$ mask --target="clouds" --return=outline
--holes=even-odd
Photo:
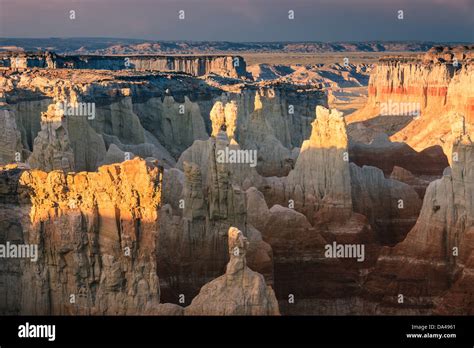
[[[455,41],[474,41],[473,21],[474,0],[259,0],[40,0],[0,0],[0,36],[7,37],[95,36],[100,37],[118,37],[172,40],[279,41],[412,40]],[[395,16],[401,8],[406,15],[402,22]],[[69,19],[68,14],[72,8],[77,12],[75,21]],[[185,20],[178,20],[178,12],[181,8],[186,14]],[[290,9],[295,11],[295,20],[289,20],[287,14]]]

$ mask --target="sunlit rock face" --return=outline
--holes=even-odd
[[[183,212],[182,225],[176,230],[176,216],[169,215],[169,205],[161,209],[163,168],[138,158],[118,164],[99,167],[98,172],[67,173],[60,171],[27,170],[14,166],[2,168],[0,179],[0,214],[5,232],[0,235],[0,241],[37,246],[35,260],[8,259],[0,273],[2,279],[0,311],[5,314],[104,315],[125,315],[148,314],[169,315],[222,313],[205,309],[191,310],[187,314],[182,307],[172,303],[160,303],[161,293],[159,276],[163,276],[164,298],[170,298],[170,287],[178,285],[190,302],[199,289],[188,290],[190,285],[200,286],[217,277],[231,257],[228,269],[229,279],[234,279],[228,290],[233,289],[242,296],[233,301],[234,309],[225,309],[226,314],[279,315],[278,305],[271,287],[273,268],[271,247],[263,241],[260,232],[250,225],[245,225],[245,204],[242,192],[226,184],[224,168],[216,168],[217,176],[209,175],[210,194],[204,198],[197,164],[185,164],[184,198],[187,209]],[[236,228],[231,229],[228,246],[220,231],[229,229],[231,223],[245,227],[247,238]],[[181,283],[169,283],[168,273],[171,269],[173,277],[183,277]],[[212,307],[215,302],[208,298],[195,300],[205,306]],[[238,263],[234,257],[234,244],[242,247]],[[249,306],[249,299],[255,299],[254,305]],[[253,270],[263,271],[266,278]],[[193,264],[188,270],[186,260]]]
[[[217,80],[215,75],[198,78],[189,75],[128,70],[111,71],[105,70],[87,70],[79,72],[73,69],[28,69],[18,74],[11,73],[0,76],[0,85],[5,92],[6,107],[14,113],[16,126],[11,121],[7,129],[15,128],[21,133],[21,161],[26,161],[33,152],[31,161],[34,168],[46,170],[69,168],[79,171],[94,171],[101,165],[122,161],[135,157],[158,159],[166,169],[173,167],[181,154],[197,140],[206,140],[225,124],[229,138],[236,140],[243,149],[256,150],[258,154],[257,171],[264,176],[285,176],[292,169],[301,143],[310,131],[311,114],[317,104],[326,104],[326,96],[318,89],[298,89],[290,84],[254,86],[232,78]],[[76,104],[95,111],[86,115],[70,112]],[[7,157],[12,159],[16,151],[10,149]]]
[[[136,57],[130,70],[121,69],[121,59],[74,58],[72,69],[55,69],[61,62],[51,55],[36,60],[23,56],[18,68],[1,70],[0,79],[0,162],[7,165],[0,168],[0,243],[37,245],[37,261],[9,258],[0,264],[0,314],[131,314],[195,315],[362,314],[473,314],[473,228],[472,125],[472,57],[463,51],[440,50],[415,59],[384,59],[373,69],[365,108],[349,116],[328,107],[324,87],[300,85],[319,74],[319,83],[336,88],[361,88],[367,69],[356,76],[343,66],[272,68],[282,79],[265,79],[260,69],[252,82],[244,72],[235,74],[230,61],[182,60],[164,61]],[[383,105],[389,114],[403,103],[419,104],[420,115],[380,115]],[[73,115],[60,104],[84,103],[94,109],[94,115]],[[328,97],[342,105],[343,91],[332,90]],[[193,74],[155,71],[174,68]]]
[[[122,164],[101,167],[98,172],[69,174],[59,171],[46,172],[34,170],[21,172],[16,176],[16,180],[10,179],[10,187],[15,188],[17,204],[0,209],[10,223],[18,227],[15,240],[38,247],[38,258],[35,263],[28,260],[9,260],[10,272],[21,268],[21,273],[2,273],[7,285],[19,292],[14,296],[20,300],[15,305],[18,314],[131,314],[158,313],[160,294],[158,277],[156,271],[156,239],[159,228],[159,208],[161,201],[161,183],[162,169],[148,165],[145,161],[136,159]],[[9,289],[3,289],[2,295],[9,293]],[[7,308],[11,297],[7,295]]]
[[[314,214],[318,214],[318,218],[329,220],[336,218],[344,220],[350,216],[352,209],[350,186],[350,175],[347,148],[347,137],[343,115],[335,110],[330,111],[322,107],[316,107],[316,118],[312,125],[313,129],[310,138],[303,143],[295,168],[287,177],[286,196],[303,205],[302,209],[309,220],[314,220]]]
[[[381,244],[394,244],[403,239],[415,222],[422,204],[415,190],[407,184],[385,177],[380,169],[366,166],[362,168],[349,162],[347,137],[345,121],[340,112],[317,107],[311,136],[303,144],[294,169],[285,178],[269,178],[259,187],[263,193],[251,188],[247,192],[247,206],[254,211],[248,214],[248,221],[259,228],[262,233],[263,240],[269,243],[273,250],[276,294],[280,301],[280,308],[287,313],[298,313],[307,311],[326,314],[336,311],[348,313],[355,310],[351,301],[361,295],[360,282],[364,282],[362,274],[374,266]],[[347,244],[364,245],[366,258],[360,262],[351,260],[343,261],[326,257],[325,247],[333,242]],[[288,303],[289,293],[299,298],[297,306]],[[334,307],[328,306],[330,300],[340,303]],[[397,205],[401,199],[403,207]],[[341,287],[341,280],[347,285]]]
[[[19,74],[7,74],[0,76],[0,85],[5,92],[6,107],[15,113],[16,128],[20,131],[23,150],[21,161],[27,161],[31,153],[35,153],[31,160],[35,168],[46,170],[62,169],[68,166],[77,171],[84,170],[93,171],[103,164],[110,164],[112,160],[121,162],[135,156],[158,159],[166,168],[174,166],[177,157],[197,139],[207,139],[205,116],[213,99],[223,93],[217,88],[211,87],[202,81],[190,76],[183,76],[181,83],[167,74],[126,71],[111,71],[89,70],[80,73],[73,70],[38,69],[34,71],[27,70]],[[91,112],[89,115],[78,112],[82,106]],[[60,164],[67,159],[70,164]],[[68,156],[72,149],[73,159]],[[117,156],[123,152],[121,160]]]
[[[0,99],[0,165],[4,165],[4,164],[22,161],[22,153],[23,147],[21,141],[21,134],[16,122],[14,111],[10,110]]]

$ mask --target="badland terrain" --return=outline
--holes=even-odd
[[[105,39],[39,40],[2,39],[0,57],[0,313],[6,315],[377,315],[474,314],[474,46],[408,42],[332,43],[210,43],[110,41]]]

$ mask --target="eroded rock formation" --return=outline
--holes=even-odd
[[[2,275],[7,280],[1,293],[9,299],[9,287],[18,291],[17,313],[30,314],[134,314],[158,313],[160,296],[158,277],[156,273],[156,237],[158,232],[159,210],[161,199],[161,171],[158,167],[150,166],[142,160],[137,159],[120,164],[101,167],[97,173],[66,174],[60,171],[45,172],[39,171],[23,171],[17,175],[16,197],[19,205],[3,207],[2,212],[10,223],[18,226],[16,241],[38,246],[38,258],[36,262],[18,259],[9,261],[9,266]],[[20,210],[22,214],[9,214],[13,210]]]
[[[231,227],[228,232],[228,248],[230,260],[227,265],[225,274],[203,286],[199,293],[185,310],[185,315],[279,315],[278,303],[271,287],[266,285],[263,276],[253,271],[247,266],[246,255],[249,243],[246,237],[237,228]]]
[[[303,205],[302,209],[311,222],[315,220],[315,214],[327,221],[334,219],[345,220],[351,215],[352,205],[350,189],[350,175],[347,148],[348,144],[343,115],[336,110],[331,111],[319,106],[316,109],[316,118],[312,124],[313,130],[309,139],[303,143],[295,168],[288,176],[286,186],[286,196],[299,204]]]
[[[143,56],[132,55],[128,57],[124,56],[64,55],[58,55],[52,52],[42,52],[38,53],[26,52],[12,52],[8,53],[3,53],[2,58],[7,63],[3,65],[18,69],[24,69],[32,67],[54,69],[62,68],[77,69],[95,69],[118,70],[124,69],[143,70],[169,71],[182,72],[197,76],[201,76],[212,73],[219,75],[235,78],[246,75],[246,64],[244,59],[239,56],[166,56],[151,55]]]
[[[122,70],[118,71],[96,70],[86,70],[80,73],[72,69],[27,69],[21,72],[7,70],[0,77],[0,87],[5,96],[6,106],[15,113],[16,128],[21,132],[22,160],[26,160],[31,152],[35,153],[35,167],[42,169],[63,168],[46,163],[52,152],[61,152],[55,132],[46,129],[57,124],[63,134],[59,143],[68,143],[74,153],[73,166],[75,170],[95,171],[99,165],[117,162],[123,153],[122,161],[135,156],[158,159],[166,168],[173,167],[181,154],[197,140],[205,140],[216,132],[211,123],[218,129],[224,124],[214,119],[224,116],[229,136],[234,139],[245,149],[259,150],[258,171],[264,175],[286,175],[292,167],[302,141],[309,132],[311,110],[319,103],[325,103],[325,96],[320,90],[312,88],[296,88],[289,84],[246,84],[245,80],[217,78],[213,75],[203,78],[179,74]],[[93,109],[94,114],[86,115],[64,113],[62,118],[58,117],[57,103],[68,107],[78,105]],[[58,122],[47,125],[45,119],[40,117],[41,113],[56,117]],[[48,157],[41,159],[42,149],[49,149]],[[34,152],[34,143],[41,130],[41,137],[36,141],[40,144]]]
[[[272,248],[263,241],[259,231],[252,226],[248,225],[246,219],[247,214],[245,192],[241,186],[248,177],[244,173],[253,173],[255,180],[261,179],[252,167],[244,163],[218,162],[218,152],[232,146],[227,136],[222,130],[217,136],[204,141],[197,140],[179,159],[176,169],[170,170],[164,175],[168,182],[165,186],[164,206],[162,210],[162,220],[159,238],[158,271],[161,281],[163,295],[166,301],[176,302],[180,294],[184,294],[189,299],[196,295],[200,287],[220,274],[228,260],[225,234],[230,226],[236,226],[247,236],[250,243],[249,254],[249,265],[251,269],[265,275],[266,281],[270,284],[273,278]],[[231,147],[238,150],[238,143]],[[169,183],[173,186],[168,188]]]
[[[22,69],[22,65],[46,66],[60,61],[51,55],[38,60],[23,55],[18,62],[20,69],[1,70],[0,85],[4,97],[0,102],[5,147],[0,152],[4,163],[27,159],[27,164],[8,165],[0,170],[0,243],[38,245],[38,260],[7,259],[0,269],[0,312],[8,314],[102,314],[230,315],[322,314],[473,314],[472,250],[474,246],[472,154],[472,57],[466,51],[436,50],[416,59],[383,59],[371,76],[367,106],[349,117],[349,128],[341,111],[325,109],[327,102],[319,87],[290,85],[292,77],[301,82],[319,72],[322,83],[337,88],[357,83],[345,68],[335,66],[340,81],[330,81],[332,71],[316,68],[305,78],[306,68],[291,68],[286,80],[248,81],[241,75],[229,79],[227,63],[196,62],[191,59],[162,62],[151,58],[135,59],[131,70]],[[414,103],[420,106],[418,115],[379,116],[383,103]],[[58,102],[90,104],[96,108],[93,118],[66,114],[57,109]],[[120,68],[120,59],[73,58],[72,67]],[[197,75],[212,69],[225,70],[200,78],[183,74],[136,71],[156,68],[183,69]],[[330,91],[331,101],[341,92]]]
[[[70,142],[66,122],[62,114],[58,112],[55,105],[50,105],[47,112],[43,113],[41,117],[41,130],[35,139],[32,153],[28,160],[29,165],[35,169],[42,169],[46,171],[58,170],[71,171],[75,170],[74,154]]]
[[[392,141],[403,141],[417,151],[436,145],[441,145],[451,164],[451,150],[454,142],[461,133],[468,135],[473,133],[474,121],[473,107],[474,95],[474,66],[472,62],[472,48],[465,47],[460,50],[454,49],[450,50],[432,51],[416,60],[409,60],[403,63],[398,59],[382,60],[372,72],[369,82],[369,97],[366,106],[361,110],[349,116],[348,123],[363,121],[378,115],[405,116],[411,117],[412,121],[406,126],[391,136]],[[456,130],[452,129],[451,124],[456,124]]]
[[[366,285],[373,296],[383,299],[384,304],[379,310],[386,313],[416,313],[472,314],[474,310],[472,283],[472,234],[474,222],[474,207],[473,203],[474,177],[473,167],[474,155],[474,146],[466,136],[454,144],[453,153],[459,153],[458,161],[453,162],[452,167],[447,169],[442,178],[431,183],[428,187],[425,195],[421,212],[416,224],[408,234],[405,240],[392,248],[386,248],[379,257],[377,264]],[[398,297],[401,293],[406,301],[399,303]]]

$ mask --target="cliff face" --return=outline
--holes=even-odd
[[[249,247],[249,242],[242,232],[232,226],[228,233],[228,250],[230,260],[227,265],[225,274],[202,287],[199,294],[194,298],[192,302],[185,310],[185,315],[279,315],[278,303],[272,288],[266,285],[263,276],[251,270],[247,265],[246,254]]]
[[[244,85],[230,86],[188,76],[180,75],[125,71],[115,72],[95,70],[78,74],[73,70],[42,69],[18,74],[8,73],[0,77],[0,85],[5,92],[6,106],[14,115],[6,129],[11,134],[16,134],[14,130],[20,131],[23,162],[33,153],[30,161],[34,168],[46,170],[63,169],[60,158],[68,158],[69,169],[95,171],[99,165],[119,162],[135,156],[158,159],[166,168],[174,166],[176,159],[196,140],[205,140],[217,130],[211,128],[213,121],[218,130],[223,125],[227,126],[229,136],[239,142],[243,149],[257,150],[259,154],[258,171],[264,175],[286,175],[293,166],[297,151],[293,151],[310,131],[310,117],[316,103],[325,103],[325,96],[318,90],[298,90],[290,86],[265,86],[260,89]],[[86,115],[64,112],[62,105],[72,106],[77,104],[94,113]],[[11,151],[5,159],[14,157],[15,151]],[[228,119],[224,123],[215,118]],[[53,152],[58,159],[53,160]],[[65,157],[59,153],[69,153]],[[71,150],[74,158],[69,156]]]
[[[21,259],[8,260],[9,266],[3,276],[7,279],[6,286],[18,291],[17,313],[30,314],[129,314],[158,313],[160,296],[155,255],[161,197],[161,170],[140,160],[133,160],[122,164],[101,167],[97,173],[64,174],[58,171],[47,173],[40,171],[25,171],[18,173],[16,195],[20,205],[3,206],[2,212],[10,223],[18,227],[17,242],[38,246],[37,262]],[[20,214],[12,214],[15,210],[23,212]]]
[[[446,169],[443,178],[432,182],[428,187],[425,195],[421,212],[416,224],[408,234],[405,240],[392,248],[387,248],[381,253],[374,271],[369,278],[367,286],[372,295],[383,296],[387,301],[379,310],[386,313],[398,311],[409,313],[445,313],[474,314],[474,302],[472,285],[472,241],[474,221],[474,170],[474,146],[468,138],[456,141],[453,152],[459,155],[458,161],[453,162],[452,167]],[[407,299],[403,304],[397,303],[397,297],[400,293]]]
[[[367,166],[361,168],[349,161],[348,138],[343,114],[335,110],[330,111],[320,106],[316,108],[316,117],[314,121],[311,136],[304,142],[294,168],[286,178],[267,178],[265,184],[260,186],[269,206],[276,204],[283,206],[293,205],[296,210],[304,214],[312,225],[334,221],[342,223],[349,221],[353,213],[360,213],[368,218],[380,242],[392,244],[402,239],[415,222],[421,203],[415,190],[407,184],[385,178],[383,172],[378,168]],[[401,199],[403,207],[398,208]]]
[[[246,75],[246,64],[244,59],[239,56],[161,56],[154,55],[144,56],[132,56],[128,57],[124,56],[64,55],[59,55],[48,52],[43,53],[10,53],[9,57],[4,54],[2,58],[6,61],[6,66],[11,68],[22,69],[35,67],[53,69],[63,68],[74,69],[94,69],[117,70],[125,69],[142,70],[170,71],[187,73],[194,76],[201,76],[213,73],[218,75],[235,78]]]
[[[5,89],[7,107],[14,112],[14,125],[20,131],[23,150],[22,161],[26,161],[32,151],[31,161],[32,167],[46,170],[63,169],[58,161],[53,161],[52,152],[72,151],[73,158],[69,159],[70,167],[76,170],[96,170],[99,165],[126,160],[125,152],[129,153],[127,157],[132,159],[135,155],[144,158],[153,157],[168,167],[174,165],[175,161],[171,155],[177,156],[195,140],[207,138],[204,117],[201,112],[219,91],[189,77],[182,77],[185,81],[180,84],[161,75],[134,75],[130,72],[120,73],[98,72],[75,75],[72,71],[39,70],[16,75],[0,76],[0,84]],[[196,83],[208,86],[201,89],[203,96],[192,91]],[[80,105],[91,114],[81,114],[79,109],[67,110],[74,105]],[[188,98],[201,98],[192,103]],[[172,89],[174,97],[167,94]],[[13,151],[9,157],[15,156]]]
[[[361,122],[377,116],[382,120],[388,116],[399,116],[409,118],[409,122],[405,127],[392,133],[391,140],[404,142],[416,150],[421,151],[431,146],[440,145],[451,163],[451,149],[456,138],[461,134],[473,134],[474,120],[474,63],[464,55],[458,56],[459,60],[454,61],[455,57],[447,52],[445,59],[436,59],[429,53],[422,60],[410,62],[390,61],[382,61],[372,70],[368,90],[369,96],[366,106],[348,117],[348,123]],[[456,125],[454,130],[451,125]]]

